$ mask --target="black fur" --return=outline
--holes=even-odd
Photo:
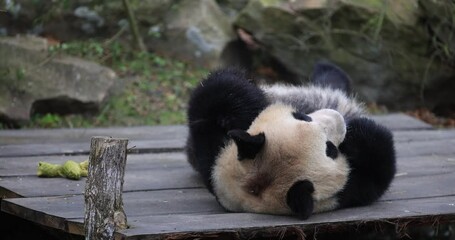
[[[312,120],[312,118],[304,113],[300,112],[294,112],[293,115],[294,118],[298,120],[309,122],[313,121]]]
[[[211,178],[211,172],[217,156],[225,145],[230,135],[239,147],[239,159],[254,157],[263,144],[265,136],[261,137],[246,138],[246,142],[253,142],[254,144],[242,144],[245,142],[244,133],[261,111],[269,105],[262,90],[248,81],[245,73],[233,68],[215,71],[194,90],[189,102],[188,117],[189,135],[187,141],[187,153],[188,159],[193,168],[200,173],[204,182],[209,190],[213,193]],[[326,155],[335,159],[340,152],[346,155],[351,169],[347,183],[343,190],[337,194],[339,201],[339,208],[363,205],[368,204],[378,199],[388,188],[395,174],[395,153],[392,135],[390,131],[371,120],[363,118],[348,119],[346,137],[338,149],[333,143],[327,142]],[[313,198],[314,186],[309,180],[295,182],[287,192],[286,201],[291,210],[301,218],[305,219],[309,217],[313,211]],[[315,67],[312,78],[312,84],[341,90],[348,94],[350,93],[350,80],[346,73],[333,64],[327,63],[319,63]],[[294,117],[300,120],[311,121],[310,116],[295,113]]]
[[[257,135],[252,136],[244,130],[236,129],[237,130],[232,130],[228,132],[228,135],[233,139],[237,146],[238,152],[238,160],[249,159],[254,159],[256,155],[262,148],[265,142],[265,137],[264,133],[261,133]]]
[[[347,159],[351,169],[348,181],[344,189],[338,195],[340,208],[346,207],[367,205],[378,199],[388,188],[396,172],[395,161],[395,151],[393,143],[393,137],[390,131],[384,127],[367,118],[358,118],[348,122],[346,137],[339,147],[340,151],[347,156]]]
[[[263,92],[256,86],[249,82],[244,72],[237,69],[231,68],[215,71],[212,73],[195,88],[190,98],[188,110],[188,116],[189,136],[187,140],[187,153],[188,159],[193,168],[200,173],[205,184],[212,193],[211,172],[215,159],[224,145],[228,138],[227,132],[234,129],[247,130],[252,122],[264,108],[268,105]]]
[[[332,143],[334,142],[328,141],[326,143],[326,155],[331,158],[334,159],[336,159],[338,156],[338,151],[337,147]]]
[[[311,182],[307,180],[302,180],[304,181],[299,181],[293,184],[292,187],[288,190],[286,198],[287,204],[292,211],[297,214],[299,218],[303,219],[307,219],[311,215],[313,211],[314,205],[312,194],[314,191],[314,187]]]
[[[348,95],[351,93],[351,81],[349,77],[342,69],[331,63],[327,62],[320,62],[315,65],[311,79],[311,84],[318,86],[329,87],[334,89],[338,89],[344,92]]]

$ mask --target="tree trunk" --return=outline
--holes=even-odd
[[[107,137],[92,137],[90,150],[88,174],[85,190],[85,233],[86,239],[94,240],[97,239],[113,239],[114,231],[127,228],[126,216],[123,209],[122,193],[126,160],[128,139],[118,139]]]

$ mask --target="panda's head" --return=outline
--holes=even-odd
[[[298,112],[290,106],[274,103],[261,112],[247,131],[233,130],[228,133],[232,139],[221,152],[213,169],[212,178],[215,193],[220,203],[228,210],[275,214],[289,214],[296,211],[293,201],[290,197],[290,193],[301,199],[297,204],[306,199],[311,206],[310,212],[332,209],[336,207],[335,194],[341,190],[346,183],[349,172],[349,168],[344,156],[338,152],[337,146],[344,140],[346,132],[346,125],[343,118],[338,112],[328,109],[319,110],[308,115]]]

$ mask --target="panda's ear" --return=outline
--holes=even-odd
[[[351,80],[349,76],[339,67],[334,64],[327,61],[322,61],[317,63],[314,67],[313,72],[311,78],[311,83],[316,86],[327,87],[334,89],[338,89],[342,91],[347,94],[350,94],[351,88]]]
[[[237,146],[238,152],[238,160],[249,159],[254,159],[256,155],[262,148],[265,142],[265,137],[264,133],[262,133],[255,135],[251,135],[247,132],[243,130],[232,130],[228,132],[228,134],[234,141]]]

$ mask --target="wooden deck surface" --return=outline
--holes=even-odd
[[[102,136],[125,137],[130,139],[129,147],[134,147],[128,156],[123,198],[130,228],[115,234],[118,239],[147,239],[226,236],[231,237],[246,237],[257,236],[265,233],[280,234],[284,231],[298,228],[307,231],[323,231],[330,226],[338,226],[379,222],[433,219],[455,221],[455,129],[437,130],[422,122],[402,114],[375,116],[376,120],[392,129],[396,143],[398,169],[396,177],[389,191],[376,203],[370,206],[346,209],[313,215],[305,222],[292,217],[242,213],[226,213],[204,187],[196,174],[188,164],[182,151],[187,133],[186,126],[175,126],[87,129],[35,130],[0,130],[0,185],[1,211],[5,212],[48,227],[79,235],[83,234],[84,201],[83,196],[85,179],[77,181],[60,178],[38,178],[35,173],[39,161],[61,163],[70,159],[80,161],[87,159],[91,136]]]

